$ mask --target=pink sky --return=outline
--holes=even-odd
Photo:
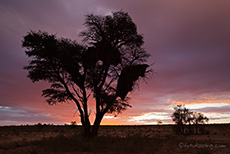
[[[145,42],[144,48],[151,54],[148,64],[155,63],[152,67],[155,72],[148,84],[141,82],[140,88],[130,94],[132,107],[117,117],[113,117],[113,115],[106,115],[102,123],[107,124],[155,124],[157,120],[161,120],[165,123],[172,123],[170,116],[173,111],[173,107],[178,104],[183,104],[194,111],[203,113],[210,119],[210,123],[230,123],[230,59],[230,20],[229,16],[230,12],[230,1],[226,0],[217,1],[215,0],[155,0],[118,0],[114,1],[102,0],[71,0],[67,1],[63,0],[37,0],[33,1],[27,0],[9,0],[0,2],[0,118],[0,125],[4,125],[45,123],[64,124],[75,120],[79,123],[78,113],[74,114],[76,111],[74,103],[49,106],[41,96],[41,91],[49,86],[47,83],[33,83],[26,77],[27,72],[21,68],[29,62],[21,46],[21,41],[28,31],[33,30],[40,30],[76,40],[80,43],[81,39],[78,35],[84,28],[84,15],[91,13],[106,15],[113,11],[123,10],[128,12],[136,24],[139,33],[143,34]],[[94,115],[94,108],[92,108],[92,119]],[[93,107],[93,101],[90,101]]]

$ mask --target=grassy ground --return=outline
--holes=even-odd
[[[102,126],[99,131],[99,136],[93,139],[89,140],[82,138],[81,126],[45,126],[41,125],[35,126],[16,126],[0,127],[0,153],[22,153],[38,154],[47,153],[68,153],[101,154],[105,153],[112,154],[132,153],[139,154],[159,154],[163,153],[168,154],[188,153],[195,154],[230,154],[230,125],[205,125],[206,134],[200,135],[178,135],[174,133],[172,125],[150,126]]]

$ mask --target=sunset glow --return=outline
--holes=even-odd
[[[140,86],[127,96],[131,98],[130,103],[132,107],[115,117],[113,114],[106,114],[101,125],[143,125],[156,124],[159,119],[165,124],[172,124],[171,116],[173,112],[173,108],[178,104],[184,105],[188,108],[195,112],[201,112],[209,118],[209,123],[230,123],[230,59],[230,20],[229,16],[230,12],[230,1],[202,1],[198,0],[174,1],[169,0],[163,1],[115,0],[117,1],[95,0],[93,1],[89,0],[67,1],[62,0],[52,1],[37,1],[31,2],[27,0],[16,1],[16,0],[0,1],[0,86],[0,125],[13,125],[42,123],[59,124],[70,124],[71,121],[76,121],[80,126],[80,119],[74,103],[72,102],[50,106],[41,95],[41,91],[50,85],[44,82],[33,83],[26,77],[28,72],[22,69],[28,62],[28,60],[21,45],[22,38],[31,30],[41,30],[58,36],[72,39],[81,42],[82,38],[78,35],[84,28],[84,18],[87,13],[92,13],[104,15],[121,9],[128,12],[137,26],[138,32],[143,35],[145,43],[143,48],[152,55],[147,63],[151,66],[154,71],[153,76],[146,81],[140,81]],[[89,101],[90,111],[90,120],[92,124],[95,116],[95,106],[92,96]]]

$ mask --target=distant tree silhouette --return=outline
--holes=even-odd
[[[196,134],[198,134],[198,125],[201,124],[205,124],[203,123],[208,122],[209,119],[201,113],[192,112],[191,110],[186,108],[186,107],[181,105],[177,105],[174,109],[175,110],[171,117],[172,117],[172,119],[177,125],[176,130],[175,128],[176,133],[185,134],[185,127],[188,122],[188,124],[189,134],[193,133],[191,129],[191,124],[195,124],[196,128]]]
[[[200,124],[204,124],[204,123],[209,121],[209,119],[201,113],[194,113],[193,116],[194,121],[192,122],[195,124],[196,128],[196,134],[198,134],[198,125]]]
[[[157,120],[157,125],[162,125],[164,123],[160,120]]]
[[[184,126],[187,122],[187,115],[189,112],[189,110],[183,106],[181,105],[176,105],[178,106],[174,107],[174,111],[175,110],[171,117],[172,117],[172,120],[177,124],[176,131],[177,133],[181,133],[184,134]]]
[[[30,31],[24,38],[22,42],[22,46],[27,48],[26,53],[31,60],[28,66],[23,67],[30,72],[28,76],[33,82],[42,81],[47,81],[51,84],[50,88],[43,90],[41,95],[48,99],[46,101],[51,105],[63,102],[74,101],[80,114],[81,122],[84,129],[84,137],[92,137],[97,135],[100,123],[104,115],[108,113],[116,115],[127,109],[127,107],[131,107],[128,101],[127,94],[135,88],[138,83],[138,79],[146,77],[146,74],[151,71],[145,62],[149,56],[142,47],[144,43],[142,36],[137,33],[137,28],[128,13],[122,11],[118,11],[106,16],[102,16],[91,14],[87,15],[85,21],[86,30],[80,33],[86,45],[83,46],[72,40],[63,38],[57,38],[56,35],[51,35],[46,32],[40,32]],[[88,100],[91,95],[95,99],[96,109],[96,116],[92,128],[89,120],[90,112],[89,114]]]
[[[75,121],[71,121],[71,126],[76,126],[77,124],[77,122]]]

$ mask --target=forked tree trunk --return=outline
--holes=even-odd
[[[103,114],[102,113],[98,113],[96,116],[96,118],[94,124],[92,128],[91,135],[90,137],[94,137],[98,135],[98,132],[101,121],[103,117]]]
[[[84,134],[84,138],[92,138],[98,135],[98,133],[101,121],[103,117],[103,114],[101,113],[99,114],[98,115],[97,113],[96,118],[92,127],[91,126],[89,122],[87,123],[84,122],[84,124],[82,123]]]

